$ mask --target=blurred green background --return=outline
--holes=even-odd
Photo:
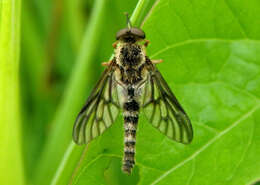
[[[260,90],[260,2],[256,0],[221,0],[217,1],[207,0],[87,0],[23,0],[0,0],[0,150],[0,185],[23,185],[106,184],[110,185],[125,184],[167,184],[171,185],[184,184],[208,185],[217,184],[252,184],[260,178],[260,137]],[[106,132],[92,142],[89,146],[76,146],[72,141],[72,127],[76,116],[103,70],[101,63],[109,60],[113,52],[112,44],[115,40],[115,33],[126,25],[124,12],[129,12],[133,25],[144,29],[151,44],[148,49],[148,55],[155,59],[163,58],[165,62],[158,67],[190,117],[194,127],[194,140],[191,145],[184,146],[168,139],[150,126],[141,114],[140,119],[137,147],[136,166],[131,177],[121,173],[121,162],[123,147],[122,117]]]

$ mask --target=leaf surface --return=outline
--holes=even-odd
[[[189,145],[184,145],[174,142],[160,133],[141,115],[138,127],[136,153],[136,166],[131,176],[124,175],[120,170],[120,163],[123,152],[123,138],[122,117],[119,117],[115,124],[100,137],[91,142],[83,156],[72,179],[71,184],[75,185],[92,184],[120,184],[131,181],[137,185],[158,184],[164,185],[203,184],[250,184],[260,179],[260,127],[259,123],[260,119],[260,36],[260,2],[256,0],[243,1],[227,0],[214,1],[210,0],[197,1],[187,0],[160,0],[155,4],[143,25],[147,37],[151,42],[147,54],[153,59],[164,59],[163,63],[157,66],[191,119],[194,130],[194,141]],[[112,181],[109,177],[113,177]]]

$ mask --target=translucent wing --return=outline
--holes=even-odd
[[[147,83],[145,88],[143,100],[144,100],[143,105],[144,112],[146,116],[155,128],[172,139],[182,143],[190,143],[193,137],[193,132],[191,124],[189,119],[187,115],[179,103],[160,73],[153,64],[150,64],[152,69],[149,74]]]
[[[101,78],[98,82],[96,86],[91,93],[86,103],[78,115],[73,128],[73,139],[75,143],[80,144],[87,143],[104,132],[108,127],[110,127],[115,120],[119,112],[118,98],[117,95],[116,88],[114,88],[113,71],[110,65],[103,73]]]

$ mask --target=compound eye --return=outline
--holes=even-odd
[[[124,29],[119,30],[116,35],[116,38],[117,40],[126,35],[130,33],[130,30],[128,28],[124,28]]]
[[[146,38],[145,37],[145,35],[144,31],[138,28],[131,28],[130,31],[132,34],[142,39]]]
[[[145,34],[144,31],[138,28],[132,27],[134,28],[125,28],[118,31],[116,35],[116,39],[118,40],[122,39],[126,39],[126,40],[130,38],[134,39],[135,41],[140,39],[144,39],[145,38]]]

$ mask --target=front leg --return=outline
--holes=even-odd
[[[118,43],[118,41],[116,41],[112,44],[113,48],[116,48]]]
[[[144,46],[147,47],[149,45],[150,41],[149,40],[145,40]]]
[[[157,59],[159,60],[152,60],[150,61],[154,64],[158,64],[163,62],[163,60],[161,59]]]
[[[113,60],[111,60],[107,62],[102,62],[101,65],[106,67],[110,65],[111,64]]]

